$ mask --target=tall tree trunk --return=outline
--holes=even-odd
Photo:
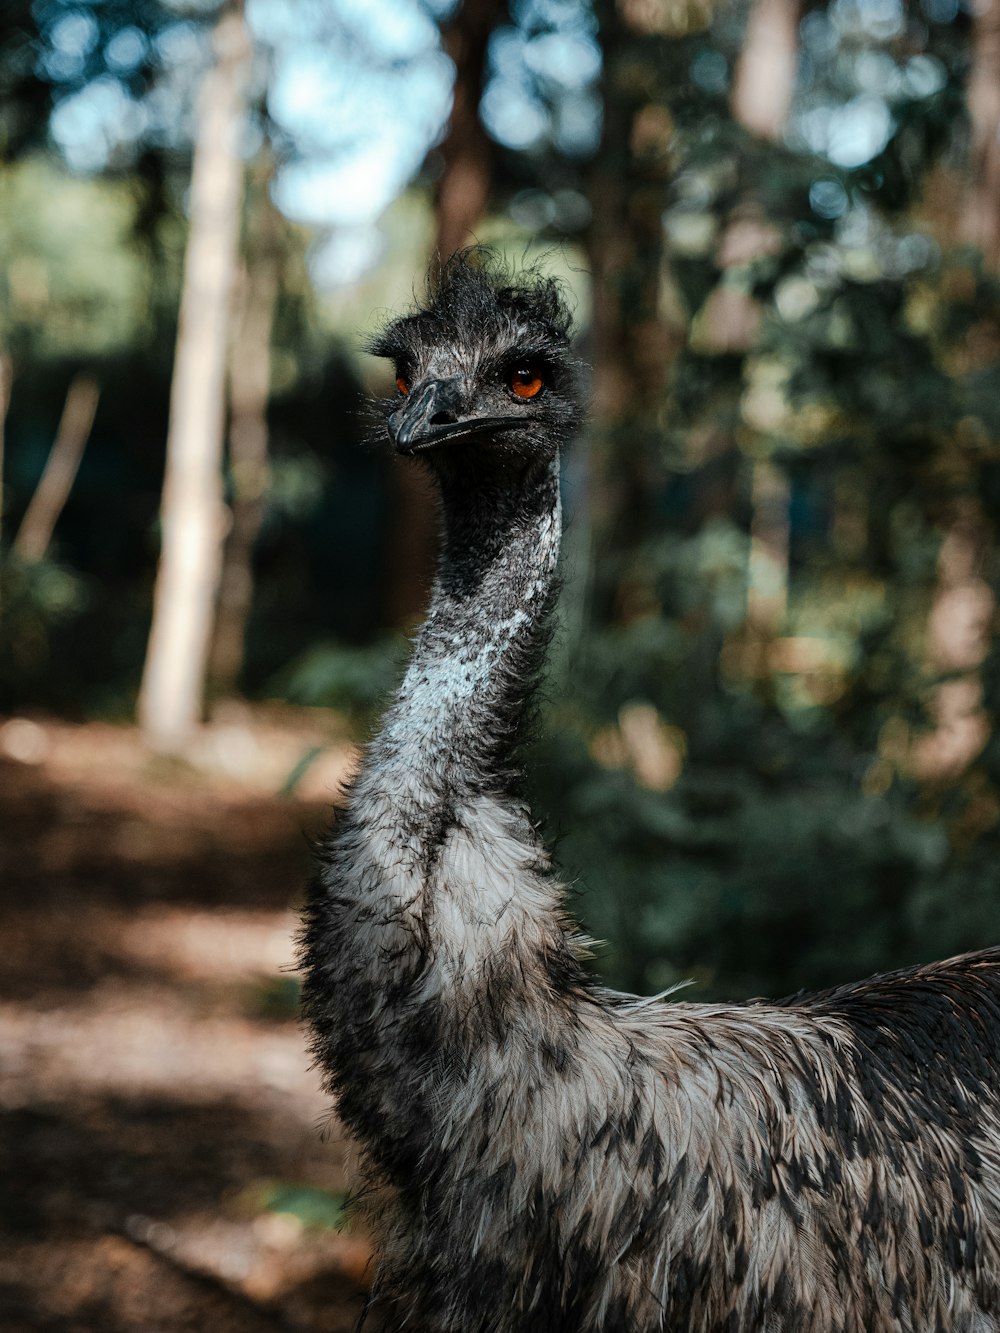
[[[487,211],[497,149],[482,126],[479,109],[486,71],[489,40],[493,32],[508,16],[508,0],[464,0],[444,31],[444,46],[455,67],[453,102],[446,137],[442,146],[443,168],[435,198],[437,256],[444,260],[470,240],[473,229]]]
[[[994,559],[994,534],[976,496],[977,483],[969,477],[963,495],[951,504],[938,560],[936,583],[927,629],[926,661],[929,671],[948,677],[934,687],[929,709],[932,727],[915,741],[910,761],[918,776],[931,782],[953,780],[967,769],[989,739],[991,724],[984,707],[981,666],[986,657],[996,600],[987,574]],[[970,167],[971,180],[963,201],[959,233],[962,240],[980,249],[988,266],[1000,267],[1000,0],[978,0],[973,9],[972,61],[966,93],[971,126]]]
[[[40,479],[20,525],[13,544],[14,551],[25,561],[38,561],[44,556],[75,479],[92,426],[99,397],[99,388],[95,380],[85,375],[76,375],[70,384],[56,436]]]
[[[633,12],[642,9],[605,0],[600,9],[604,62],[603,85],[604,125],[588,188],[593,214],[586,242],[593,283],[594,425],[590,455],[591,520],[622,550],[636,544],[647,531],[655,492],[654,475],[661,449],[661,413],[672,370],[685,336],[663,299],[671,287],[663,247],[662,211],[672,164],[673,123],[661,89],[662,39],[633,24]]]
[[[967,104],[971,123],[970,186],[963,214],[961,233],[963,240],[981,249],[988,264],[994,268],[1000,267],[1000,0],[977,0],[973,12],[972,45],[972,62],[967,88]]]
[[[204,79],[199,99],[190,202],[190,222],[171,398],[162,510],[162,552],[155,590],[153,620],[139,701],[140,724],[148,744],[159,752],[182,752],[202,714],[205,675],[225,525],[221,479],[226,349],[238,238],[243,170],[237,139],[245,116],[250,47],[241,0],[233,0],[224,11],[214,33],[215,64]]]
[[[247,265],[241,274],[237,323],[230,370],[229,461],[232,487],[231,524],[225,547],[209,673],[213,689],[226,695],[235,692],[244,665],[246,629],[253,593],[253,554],[264,513],[269,477],[267,407],[269,401],[271,342],[275,308],[279,287],[279,258],[277,246],[277,220],[268,196],[266,178],[262,183],[258,222],[248,238]]]
[[[755,0],[750,13],[743,47],[735,69],[731,105],[734,118],[749,131],[767,140],[776,141],[783,134],[793,99],[797,72],[799,8],[798,0]]]
[[[771,461],[757,460],[752,464],[752,493],[751,542],[748,574],[747,613],[751,629],[768,637],[772,636],[784,622],[787,610],[789,562],[789,512],[790,490],[787,475]]]
[[[799,0],[755,0],[749,15],[744,43],[735,71],[731,107],[734,119],[751,133],[774,142],[782,137],[794,97],[798,60]],[[751,489],[751,548],[748,575],[748,622],[753,635],[767,640],[778,632],[785,618],[788,598],[790,485],[786,473],[770,460],[757,458],[752,464]],[[735,209],[720,246],[721,263],[747,264],[773,244],[774,233],[752,202]],[[747,351],[755,341],[757,319],[751,298],[735,288],[721,285],[715,295],[727,294],[737,307],[742,296],[743,308],[728,307],[725,314],[730,331],[718,330],[722,343],[739,326],[738,350]]]
[[[990,723],[983,706],[981,667],[989,650],[991,627],[995,610],[995,597],[987,577],[992,551],[992,534],[978,501],[971,493],[953,503],[938,558],[936,587],[927,627],[926,660],[929,671],[948,677],[935,687],[929,710],[934,726],[915,742],[910,762],[919,777],[933,781],[953,779],[965,770],[989,739]]]

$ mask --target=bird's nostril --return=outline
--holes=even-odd
[[[457,416],[455,412],[443,409],[438,411],[431,417],[430,424],[437,425],[455,424],[457,421]]]

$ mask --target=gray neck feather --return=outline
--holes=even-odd
[[[401,769],[424,774],[424,784],[407,783],[408,792],[423,805],[509,788],[516,744],[544,643],[543,627],[549,610],[560,537],[558,462],[517,478],[506,474],[471,487],[455,476],[443,481],[444,525],[442,552],[427,619],[419,633],[398,698],[388,714],[375,748],[379,765],[393,782]]]

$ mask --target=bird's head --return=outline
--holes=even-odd
[[[569,347],[570,316],[556,281],[529,274],[514,279],[485,251],[477,249],[456,254],[432,282],[427,305],[389,324],[369,345],[370,352],[394,362],[396,394],[381,403],[390,440],[400,454],[419,455],[437,470],[450,470],[467,461],[492,468],[519,468],[532,461],[551,460],[575,431],[580,419],[576,366]]]

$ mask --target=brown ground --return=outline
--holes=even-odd
[[[151,772],[132,732],[95,726],[78,728],[0,719],[0,1325],[4,1333],[41,1329],[72,1333],[264,1333],[271,1330],[348,1330],[357,1317],[369,1254],[357,1232],[307,1225],[309,1206],[333,1207],[344,1186],[341,1145],[294,1016],[294,982],[289,975],[295,899],[309,867],[306,835],[321,828],[328,806],[317,798],[332,789],[349,756],[345,746],[330,750],[310,779],[315,801],[280,799],[262,754],[279,767],[310,738],[284,730],[270,738],[252,725],[231,726],[214,773]]]

